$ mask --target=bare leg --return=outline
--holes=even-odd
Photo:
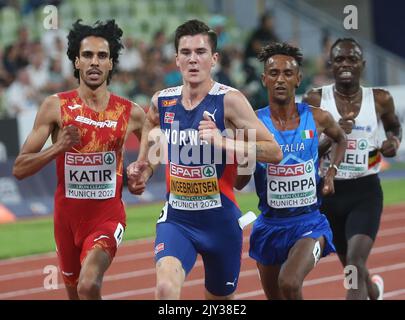
[[[318,255],[321,257],[325,241],[323,237],[317,239],[307,238],[303,238],[296,242],[294,246],[290,250],[288,258],[281,268],[279,278],[279,286],[281,294],[284,299],[295,300],[299,300],[303,299],[302,294],[302,288],[303,282],[307,274],[314,268],[315,264],[314,249],[317,242],[319,242],[319,250]]]
[[[158,260],[156,264],[156,269],[157,281],[155,297],[160,300],[176,300],[180,299],[181,289],[185,279],[185,272],[180,261],[176,258],[171,256],[166,256]]]
[[[97,247],[89,251],[83,263],[79,278],[79,281],[77,289],[79,298],[85,300],[92,300],[101,299],[101,289],[103,277],[105,272],[108,268],[111,263],[111,260],[109,254],[100,248]]]

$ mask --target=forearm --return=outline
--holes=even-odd
[[[37,153],[31,153],[21,154],[17,157],[13,167],[13,174],[16,178],[20,180],[32,175],[37,172],[50,162],[57,157],[60,152],[59,148],[55,145],[48,148]]]
[[[237,190],[240,190],[244,188],[249,182],[251,178],[251,175],[238,175],[236,178],[234,186]]]
[[[342,136],[339,140],[335,141],[333,142],[335,142],[332,148],[331,157],[331,165],[336,165],[337,167],[341,163],[344,158],[345,153],[347,144],[346,136]],[[328,139],[331,144],[332,142],[332,141]]]
[[[328,152],[332,145],[332,141],[328,138],[326,138],[321,141],[320,142],[318,146],[318,150],[319,158],[320,158],[325,154]]]
[[[244,164],[247,162],[256,161],[268,163],[277,163],[281,161],[282,157],[282,153],[280,148],[278,144],[274,141],[260,141],[254,142],[239,140],[235,140],[228,138],[223,138],[222,147],[228,151],[234,153],[239,164]]]
[[[141,142],[140,143],[139,152],[137,160],[140,161],[149,161],[149,152],[150,148],[154,143],[155,140],[156,142],[156,134],[160,135],[160,139],[162,139],[162,134],[158,127],[152,123],[147,119],[142,130]]]

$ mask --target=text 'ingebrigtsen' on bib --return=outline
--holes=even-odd
[[[115,151],[107,151],[109,152],[86,153],[75,153],[65,152],[65,194],[66,198],[83,199],[106,199],[115,197],[116,187],[116,166],[117,164]]]
[[[170,163],[170,190],[169,203],[174,209],[187,210],[203,210],[221,207],[221,198],[216,169],[215,165],[187,166]]]

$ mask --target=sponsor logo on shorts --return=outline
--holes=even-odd
[[[95,242],[104,238],[110,239],[109,238],[109,237],[105,235],[102,235],[97,238],[93,240]]]
[[[155,246],[155,250],[154,251],[155,255],[159,253],[159,252],[164,250],[164,243],[159,243],[159,244]]]
[[[64,276],[72,276],[75,274],[73,272],[69,272],[61,271]]]
[[[309,232],[304,232],[306,233],[302,234],[302,237],[308,236],[308,235],[312,234],[313,231],[307,231]]]
[[[235,278],[233,282],[228,281],[227,283],[226,281],[226,285],[229,286],[235,287],[236,282],[237,278]]]

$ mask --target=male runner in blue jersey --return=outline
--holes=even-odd
[[[148,138],[154,128],[160,128],[168,141],[168,163],[166,172],[167,188],[167,201],[158,220],[156,229],[155,254],[157,276],[156,299],[179,299],[182,285],[196,260],[197,254],[201,254],[205,271],[205,295],[207,299],[231,299],[236,289],[241,265],[242,231],[237,221],[241,214],[233,193],[237,164],[231,160],[248,149],[255,147],[256,158],[260,161],[277,163],[281,160],[282,154],[279,146],[263,124],[259,121],[247,99],[237,90],[213,81],[210,73],[218,58],[216,48],[217,36],[203,21],[191,20],[179,26],[175,34],[176,63],[183,77],[183,85],[157,92],[152,98],[152,102],[144,127],[138,160],[128,167],[129,189],[133,194],[141,194],[153,170],[150,164]],[[226,129],[255,130],[257,139],[253,141],[241,141],[236,145],[234,139],[222,136],[220,132]]]
[[[257,261],[262,285],[268,299],[302,299],[302,287],[304,279],[321,257],[335,251],[332,241],[332,233],[326,217],[319,211],[320,193],[327,194],[334,192],[333,180],[336,173],[336,169],[343,157],[346,146],[345,134],[329,113],[318,108],[314,108],[306,104],[295,102],[295,89],[299,86],[301,79],[300,67],[302,60],[302,55],[299,49],[284,43],[273,43],[263,48],[258,59],[265,64],[262,81],[268,92],[269,105],[257,111],[258,116],[279,143],[283,152],[283,160],[278,164],[267,164],[258,162],[254,174],[256,189],[259,199],[260,215],[254,224],[250,240],[250,256]],[[323,187],[319,186],[318,165],[318,137],[322,132],[338,144],[326,175]],[[250,176],[239,176],[235,187],[240,189],[249,181]]]

